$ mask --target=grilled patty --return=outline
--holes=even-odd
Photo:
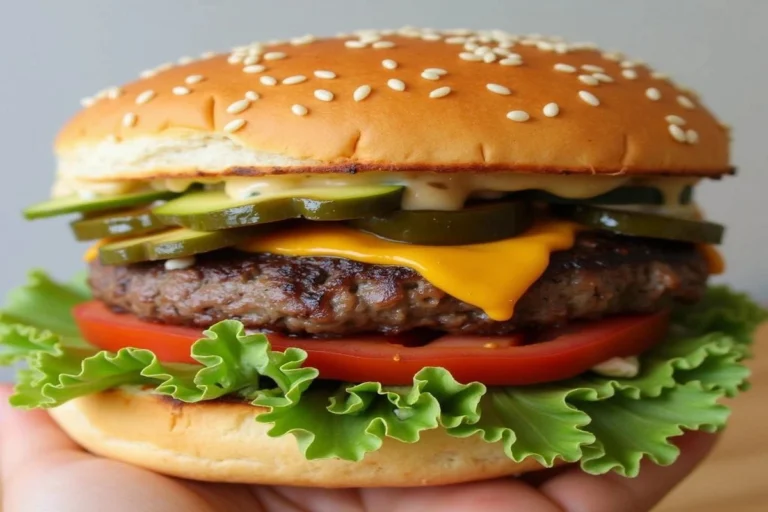
[[[493,321],[480,309],[455,298],[426,281],[417,272],[403,267],[374,265],[336,258],[300,257],[220,251],[199,255],[193,268],[165,271],[162,261],[121,266],[105,266],[96,261],[90,265],[90,285],[95,296],[118,311],[128,311],[144,319],[163,323],[204,327],[225,319],[238,319],[248,327],[293,334],[335,336],[371,332],[394,334],[418,328],[457,333],[501,334],[520,329],[560,325],[575,319],[594,319],[613,314],[654,312],[675,301],[694,302],[703,295],[708,273],[705,259],[692,244],[628,237],[599,232],[581,232],[572,250],[553,253],[547,270],[519,301],[513,318],[503,322]]]

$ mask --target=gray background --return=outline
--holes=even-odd
[[[106,86],[134,79],[142,69],[189,54],[196,55],[210,49],[224,49],[246,42],[314,33],[332,34],[357,28],[396,27],[406,24],[435,27],[502,28],[513,32],[558,34],[572,40],[592,40],[607,48],[622,50],[695,87],[722,120],[734,126],[733,162],[740,168],[739,178],[704,184],[698,196],[710,217],[728,224],[726,255],[730,267],[723,279],[768,300],[768,231],[763,208],[768,198],[767,122],[768,118],[768,69],[766,65],[768,0],[575,1],[407,0],[238,1],[234,0],[31,0],[19,1],[1,0],[0,5],[0,114],[1,174],[5,178],[0,186],[0,221],[2,228],[0,293],[22,282],[28,267],[43,267],[64,278],[80,268],[84,247],[75,243],[63,218],[26,224],[18,215],[22,207],[46,197],[55,166],[50,144],[59,127],[79,108],[78,99]]]

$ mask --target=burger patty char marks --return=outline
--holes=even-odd
[[[228,250],[198,255],[196,264],[189,269],[166,271],[162,261],[121,266],[107,266],[95,261],[91,264],[89,282],[95,297],[118,311],[128,311],[143,319],[170,324],[206,327],[225,319],[238,319],[248,327],[293,334],[333,336],[370,332],[393,334],[418,328],[457,333],[502,334],[523,328],[537,328],[563,324],[573,319],[594,319],[613,314],[655,312],[673,301],[694,302],[704,294],[708,273],[705,257],[691,244],[622,236],[599,232],[581,232],[571,250],[553,253],[547,270],[519,301],[512,319],[501,322],[490,319],[481,309],[456,299],[426,281],[417,272],[404,267],[376,265],[336,258],[287,256],[247,253]]]

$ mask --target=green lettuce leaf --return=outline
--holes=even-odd
[[[459,384],[444,368],[425,368],[416,374],[410,386],[384,386],[374,381],[356,384],[317,381],[317,370],[302,366],[307,356],[302,350],[272,351],[264,335],[248,335],[238,321],[225,321],[210,327],[192,347],[191,355],[197,364],[160,363],[151,351],[129,348],[113,353],[102,351],[81,341],[70,308],[88,298],[82,284],[59,285],[40,272],[33,272],[29,285],[12,293],[8,307],[0,315],[0,365],[26,361],[29,367],[20,371],[12,404],[21,407],[53,407],[80,396],[124,385],[148,386],[156,393],[186,402],[198,402],[230,395],[270,409],[255,420],[270,424],[269,436],[293,435],[307,459],[338,458],[357,461],[381,446],[386,436],[405,443],[417,442],[424,431],[439,428],[456,437],[478,436],[518,462],[530,457],[549,467],[557,460],[579,462],[585,471],[596,474],[612,471],[629,476],[636,475],[643,457],[660,464],[671,464],[679,454],[670,439],[688,430],[713,431],[724,426],[729,410],[716,402],[723,396],[733,396],[745,388],[748,372],[741,362],[748,355],[752,332],[767,314],[743,295],[713,286],[699,305],[675,308],[669,339],[641,356],[641,373],[633,379],[610,378],[588,373],[573,379],[543,385],[487,388],[479,383]]]

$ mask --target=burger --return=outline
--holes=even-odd
[[[637,60],[554,37],[520,36],[501,31],[425,30],[406,28],[251,44],[158,66],[128,85],[102,90],[62,129],[55,144],[58,166],[51,199],[24,210],[29,220],[74,213],[73,238],[91,243],[84,256],[88,277],[60,283],[35,270],[26,286],[11,293],[1,318],[2,363],[23,362],[11,403],[21,408],[45,408],[74,440],[93,453],[179,477],[210,481],[332,487],[437,485],[519,474],[561,464],[576,464],[591,474],[637,475],[642,458],[666,466],[679,455],[672,439],[688,430],[716,431],[724,426],[729,410],[719,402],[745,388],[751,332],[765,314],[744,295],[706,283],[723,268],[716,249],[725,228],[704,218],[693,198],[698,183],[734,174],[728,155],[729,133],[691,92]]]

